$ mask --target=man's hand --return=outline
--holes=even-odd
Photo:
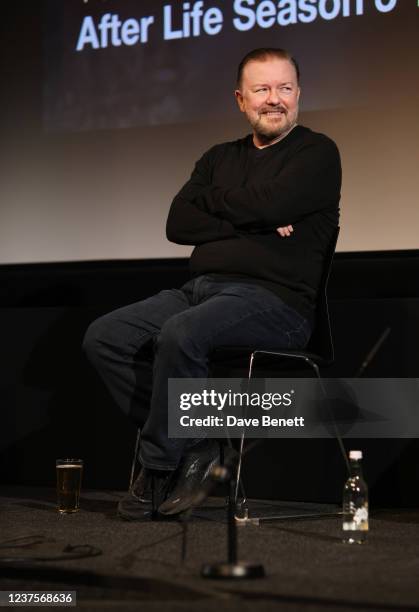
[[[276,230],[278,234],[282,237],[289,237],[294,230],[292,225],[287,225],[289,226],[282,227],[278,227]]]

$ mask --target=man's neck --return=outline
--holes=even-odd
[[[283,133],[273,140],[266,143],[261,144],[259,140],[257,138],[256,134],[253,135],[253,145],[259,149],[263,149],[271,146],[275,144],[276,144],[287,136],[297,125],[297,123],[294,124],[294,125],[290,127],[287,131]]]

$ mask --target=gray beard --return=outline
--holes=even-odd
[[[287,126],[286,128],[276,129],[271,129],[271,130],[264,128],[260,129],[260,126],[254,126],[254,130],[257,136],[261,142],[265,142],[267,143],[278,138],[283,134],[287,133],[291,127]]]
[[[260,130],[257,128],[255,128],[255,132],[257,136],[261,142],[269,142],[279,137],[288,130],[266,130],[264,129]]]
[[[297,116],[293,123],[284,127],[275,129],[274,128],[270,129],[267,127],[261,125],[259,121],[252,125],[254,131],[259,140],[264,143],[267,144],[272,141],[286,135],[297,123]]]

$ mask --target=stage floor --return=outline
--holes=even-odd
[[[185,525],[171,521],[126,523],[116,517],[115,509],[122,492],[85,491],[82,496],[80,513],[60,516],[55,509],[55,496],[52,488],[0,488],[0,590],[25,591],[69,590],[77,592],[77,606],[86,610],[192,610],[217,612],[230,611],[344,612],[351,610],[419,610],[419,510],[378,510],[372,513],[371,528],[367,542],[362,545],[349,545],[341,543],[340,518],[303,518],[258,526],[247,525],[238,529],[239,559],[264,565],[266,577],[258,580],[216,581],[200,578],[201,564],[227,560],[226,512],[223,498],[213,498],[192,514],[187,526],[185,559],[181,560]],[[289,514],[333,509],[322,505],[275,502],[274,513]],[[71,560],[65,557],[90,551],[99,555]]]

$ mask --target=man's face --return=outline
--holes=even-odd
[[[245,114],[253,129],[255,146],[264,146],[272,144],[278,140],[296,124],[298,113],[298,103],[300,92],[298,85],[296,70],[292,63],[286,59],[272,57],[265,60],[252,60],[245,67],[243,71],[241,86],[235,93],[240,109]]]

